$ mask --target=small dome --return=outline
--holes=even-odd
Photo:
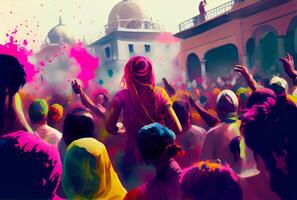
[[[113,29],[118,26],[124,28],[135,28],[133,29],[141,28],[141,24],[144,22],[148,22],[151,21],[145,14],[143,11],[142,7],[138,4],[136,0],[124,0],[114,6],[111,11],[108,18],[108,22],[109,30]]]
[[[67,26],[63,24],[62,23],[61,17],[60,16],[59,24],[52,28],[49,32],[47,38],[48,36],[49,43],[54,44],[60,44],[62,43],[71,44],[75,42],[75,40],[71,32]]]

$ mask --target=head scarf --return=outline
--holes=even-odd
[[[155,86],[155,79],[151,61],[147,58],[143,56],[132,56],[129,60],[125,66],[124,71],[124,75],[123,79],[124,87],[128,89],[136,106],[138,106],[143,113],[145,113],[146,117],[152,121],[150,122],[155,122],[158,109],[156,100],[154,92]],[[142,100],[140,96],[146,96],[146,101]],[[148,106],[156,108],[148,110]],[[145,89],[140,86],[146,86]]]
[[[144,161],[149,162],[153,161],[159,158],[166,150],[166,154],[169,158],[173,157],[181,151],[181,149],[177,146],[175,142],[176,136],[173,131],[172,131],[166,127],[158,123],[153,123],[151,124],[143,127],[139,132],[136,139],[137,139],[138,148],[142,157]],[[173,150],[177,152],[171,152],[169,151],[174,151]]]
[[[47,102],[43,99],[37,99],[33,101],[29,108],[29,116],[31,121],[33,122],[37,122],[41,120],[46,118],[48,114],[49,109],[48,106]]]
[[[130,89],[136,89],[133,87],[137,87],[137,85],[146,85],[154,87],[155,85],[155,79],[154,75],[151,61],[147,58],[143,56],[135,56],[130,58],[130,59],[125,66],[124,73],[124,80],[127,88]]]
[[[241,200],[242,198],[242,189],[240,188],[238,176],[236,174],[230,167],[229,165],[223,165],[219,163],[207,161],[202,161],[184,169],[180,179],[181,187],[183,194],[183,196],[192,199],[218,199]]]
[[[222,90],[217,97],[216,104],[217,102],[217,109],[218,113],[222,119],[225,118],[233,117],[237,115],[237,111],[239,104],[238,98],[234,92],[230,90]]]
[[[51,105],[49,109],[48,116],[48,118],[55,122],[57,122],[61,120],[63,116],[64,110],[62,106],[62,105],[56,103],[56,104]]]
[[[104,200],[119,199],[123,199],[126,193],[126,191],[123,187],[116,173],[113,168],[111,163],[106,149],[104,145],[96,140],[92,138],[81,138],[83,139],[76,140],[69,145],[65,156],[63,170],[62,180],[63,188],[68,199],[97,199]]]
[[[258,104],[262,104],[270,99],[275,99],[276,97],[276,95],[274,91],[268,88],[257,88],[256,91],[254,91],[248,99],[247,102],[247,108],[251,108],[253,105]]]

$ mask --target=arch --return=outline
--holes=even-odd
[[[239,56],[238,49],[236,45],[230,43],[210,50],[205,54],[206,66],[206,72],[209,78],[213,80],[217,78],[219,76],[227,76],[232,70],[233,72],[234,65],[238,64],[239,62]]]
[[[294,58],[295,61],[297,58],[297,16],[296,16],[292,18],[288,27],[287,32],[285,39],[285,48],[287,52],[291,54]]]
[[[199,57],[194,53],[190,53],[187,58],[186,64],[187,68],[187,72],[188,80],[191,81],[195,80],[202,75],[201,68],[201,63]]]
[[[257,45],[261,39],[267,35],[267,34],[271,32],[275,34],[275,35],[279,35],[279,34],[275,27],[274,27],[270,25],[264,25],[260,26],[255,29],[253,33],[253,37],[255,38],[256,42]]]
[[[289,27],[288,25],[287,32],[289,32],[291,30],[293,30],[297,28],[297,16],[295,16],[295,18],[294,16],[290,22]]]
[[[253,38],[249,38],[246,43],[245,47],[247,55],[247,65],[250,69],[251,68],[255,65],[255,61],[256,47],[256,42],[255,38],[251,37]]]
[[[261,68],[262,74],[267,77],[269,77],[273,74],[278,73],[280,72],[280,68],[278,60],[279,56],[278,47],[278,39],[277,35],[273,32],[268,32],[260,39],[259,44],[260,51],[258,56],[260,56],[259,60],[260,62],[258,67]]]

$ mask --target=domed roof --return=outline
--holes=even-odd
[[[54,44],[59,44],[63,43],[70,44],[75,42],[75,40],[71,32],[67,26],[62,23],[61,17],[60,16],[59,23],[59,24],[54,27],[49,31],[47,36],[49,41],[49,43]]]
[[[131,19],[140,20],[148,20],[148,18],[143,11],[142,7],[138,4],[136,0],[124,0],[114,6],[111,11],[108,18],[108,22],[109,24],[115,21],[120,20],[127,20]]]
[[[115,23],[121,22],[120,23],[120,27],[127,28],[138,28],[136,27],[129,27],[129,24],[134,23],[134,24],[138,22],[150,21],[150,20],[145,14],[143,11],[142,7],[140,6],[136,0],[124,0],[114,6],[111,11],[108,18],[108,26],[113,27]]]

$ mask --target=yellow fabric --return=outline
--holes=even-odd
[[[62,181],[63,187],[68,199],[72,199],[79,200],[83,199],[118,200],[122,200],[127,193],[120,181],[116,173],[113,168],[111,163],[106,149],[104,145],[96,140],[92,138],[83,138],[73,142],[68,146],[64,161]],[[76,156],[83,152],[85,152],[85,156]],[[70,167],[69,163],[73,164]],[[92,161],[94,157],[95,162]]]
[[[191,96],[191,93],[189,91],[183,90],[177,90],[175,94],[175,95],[172,96],[171,99],[172,102],[183,100],[183,101],[187,101],[186,95],[187,96]]]
[[[296,106],[297,104],[297,97],[292,95],[287,95],[288,99],[294,103]]]

